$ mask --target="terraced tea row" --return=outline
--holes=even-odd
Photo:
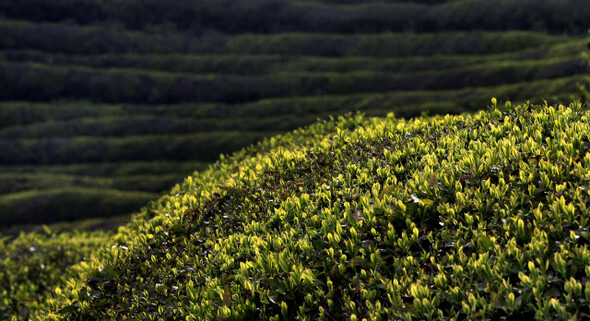
[[[33,0],[5,0],[0,5],[0,11],[8,18],[35,21],[69,21],[80,25],[105,24],[121,26],[127,29],[166,32],[188,32],[201,33],[214,31],[224,33],[270,33],[296,31],[340,33],[371,33],[387,31],[410,31],[473,30],[475,25],[480,29],[491,30],[532,29],[556,33],[567,32],[585,32],[584,27],[590,12],[584,0],[543,1],[527,0],[488,1],[484,0],[468,1],[370,1],[299,1],[277,0],[256,1],[246,0],[211,0],[207,1],[189,0],[175,3],[171,5],[156,1],[121,0],[105,2],[97,0],[55,1],[46,3]]]
[[[85,27],[69,24],[40,24],[9,20],[0,22],[0,49],[26,49],[54,53],[84,55],[133,53],[138,54],[228,54],[245,55],[321,56],[334,57],[357,56],[387,57],[398,56],[427,56],[441,54],[490,54],[520,51],[532,48],[541,48],[572,39],[570,37],[523,31],[495,32],[488,31],[474,32],[402,33],[358,34],[347,35],[331,34],[300,33],[223,35],[187,36],[175,35],[162,35],[105,28]]]
[[[111,54],[78,56],[74,55],[54,54],[44,52],[28,50],[5,50],[0,52],[0,59],[8,62],[35,63],[58,66],[83,66],[100,69],[135,69],[197,74],[228,74],[253,76],[289,72],[350,72],[355,71],[400,72],[413,72],[429,70],[441,70],[452,69],[497,62],[548,59],[564,59],[568,57],[579,57],[580,51],[586,44],[586,40],[572,40],[545,47],[495,55],[491,54],[483,56],[445,55],[406,57],[397,58],[364,56],[360,57],[339,57],[260,55],[189,55],[172,54],[168,55],[133,54],[115,55]]]
[[[197,170],[205,169],[209,163],[193,161],[154,161],[152,162],[140,162],[94,163],[63,164],[57,165],[27,165],[1,166],[0,169],[3,173],[9,173],[16,174],[21,173],[25,174],[30,173],[35,173],[54,174],[59,176],[63,175],[84,176],[88,177],[105,178],[121,176],[129,177],[142,175],[161,176],[171,174],[179,176],[185,173],[191,173]]]
[[[395,91],[457,89],[468,87],[487,86],[518,82],[565,77],[583,73],[585,68],[582,58],[567,58],[562,60],[486,64],[463,68],[440,71],[425,71],[405,74],[364,71],[344,73],[285,73],[253,77],[243,76],[217,75],[195,76],[144,72],[135,70],[100,71],[91,69],[36,66],[17,63],[5,63],[0,66],[0,78],[6,85],[0,88],[0,100],[20,100],[43,101],[61,99],[83,99],[91,102],[165,104],[188,102],[216,102],[235,103],[252,101],[273,97],[324,95],[337,95],[359,93]]]
[[[172,186],[177,183],[179,174],[151,175],[147,174],[122,176],[116,177],[101,176],[101,177],[91,176],[81,177],[77,175],[63,175],[51,174],[41,171],[34,173],[16,173],[4,172],[0,173],[0,194],[16,193],[34,189],[45,190],[52,189],[56,186],[74,186],[82,188],[87,188],[110,189],[124,191],[142,191],[154,193],[159,193],[168,189]]]
[[[112,118],[75,119],[63,121],[40,122],[23,126],[12,126],[0,130],[0,139],[37,139],[63,137],[88,136],[95,137],[116,137],[162,135],[170,136],[183,135],[199,132],[223,132],[227,131],[262,132],[282,131],[286,129],[294,129],[292,124],[287,121],[281,122],[281,117],[267,117],[263,119],[253,117],[220,119],[219,118],[199,119],[148,117],[143,118],[130,115],[126,117]],[[295,128],[300,127],[295,124]]]
[[[583,74],[568,77],[515,83],[497,86],[484,86],[452,90],[432,91],[415,90],[411,91],[339,95],[277,98],[263,99],[258,101],[240,104],[209,103],[164,105],[123,105],[91,104],[84,102],[56,103],[52,104],[25,102],[0,102],[0,135],[7,137],[38,137],[40,132],[48,137],[61,136],[60,132],[76,131],[88,134],[93,130],[104,131],[96,126],[73,128],[70,124],[100,124],[112,122],[136,119],[137,123],[150,122],[156,119],[163,124],[152,129],[154,133],[159,126],[173,127],[175,122],[184,125],[176,125],[179,131],[184,132],[189,121],[198,130],[216,126],[221,129],[246,127],[251,130],[266,126],[282,126],[286,129],[296,129],[299,120],[305,121],[336,112],[359,111],[377,114],[402,108],[414,109],[414,113],[403,113],[404,118],[418,115],[423,111],[438,112],[425,106],[452,104],[457,108],[455,113],[476,109],[486,102],[484,97],[496,95],[502,99],[523,100],[531,97],[536,92],[544,92],[544,99],[555,99],[569,98],[583,80]],[[120,133],[133,131],[132,126],[119,129]],[[281,124],[270,124],[282,118]],[[138,131],[151,131],[143,128]],[[247,120],[240,124],[240,119]],[[102,132],[106,136],[110,135],[106,132]]]
[[[136,191],[125,191],[102,188],[83,188],[75,185],[61,186],[55,188],[38,190],[37,189],[1,195],[0,200],[0,208],[4,226],[10,226],[20,224],[45,224],[57,222],[69,222],[85,218],[105,218],[132,213],[149,202],[159,197],[161,193],[152,193]],[[59,178],[54,181],[59,184]]]
[[[0,163],[6,165],[36,164],[41,165],[64,164],[98,162],[143,161],[176,160],[195,161],[213,161],[222,153],[227,153],[256,142],[263,138],[276,134],[276,132],[254,132],[234,131],[212,132],[172,136],[160,135],[117,137],[88,137],[80,136],[76,137],[45,139],[0,140],[0,149],[4,151],[0,156]]]

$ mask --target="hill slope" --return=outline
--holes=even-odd
[[[107,242],[109,248],[95,253],[94,258],[77,266],[35,310],[35,318],[79,320],[118,319],[220,319],[237,320],[258,319],[353,320],[417,319],[520,318],[563,319],[589,317],[590,237],[589,228],[590,184],[590,118],[580,105],[552,107],[533,105],[512,106],[508,104],[472,115],[446,116],[413,119],[349,117],[313,125],[307,129],[277,137],[216,163],[210,170],[189,178],[143,212]]]

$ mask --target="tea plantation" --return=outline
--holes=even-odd
[[[189,177],[156,202],[143,209],[131,222],[113,234],[64,234],[51,236],[51,231],[23,235],[3,245],[0,272],[0,311],[5,319],[62,320],[356,320],[424,319],[439,320],[487,319],[585,319],[590,317],[590,231],[590,121],[588,111],[577,103],[565,106],[499,104],[494,98],[488,110],[471,114],[422,117],[406,120],[390,114],[384,118],[366,118],[360,115],[341,117],[269,139],[218,161],[207,170]]]
[[[130,214],[156,198],[196,170],[203,170],[222,153],[228,154],[257,142],[333,116],[359,111],[368,116],[384,116],[393,111],[398,117],[411,118],[423,114],[457,114],[479,110],[493,97],[511,101],[558,104],[580,96],[578,87],[587,82],[588,64],[579,54],[586,50],[589,7],[586,0],[403,0],[175,0],[70,0],[66,1],[1,0],[0,13],[0,232],[15,235],[29,224],[45,224],[91,218],[107,218]]]

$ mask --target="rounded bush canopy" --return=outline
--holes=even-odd
[[[397,119],[392,114],[385,118],[368,118],[358,115],[322,122],[270,140],[222,159],[205,172],[187,178],[163,198],[146,209],[111,239],[110,247],[76,268],[76,272],[37,313],[44,318],[90,320],[120,319],[235,320],[273,320],[508,319],[519,318],[564,319],[588,317],[590,262],[588,222],[590,191],[590,119],[580,104],[558,107],[531,105],[512,106],[509,102],[500,107],[494,98],[490,109],[474,114]]]

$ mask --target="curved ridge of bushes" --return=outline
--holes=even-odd
[[[181,31],[191,33],[223,32],[232,34],[245,32],[262,33],[272,33],[299,30],[310,32],[332,32],[347,33],[397,31],[469,30],[476,26],[480,29],[499,30],[522,29],[548,31],[554,33],[571,32],[584,33],[589,9],[584,0],[539,1],[535,0],[510,0],[496,1],[476,0],[458,1],[452,0],[386,1],[369,1],[347,0],[331,1],[243,0],[185,0],[169,4],[151,0],[136,1],[132,0],[80,0],[47,2],[36,0],[5,0],[0,5],[0,16],[12,19],[23,19],[32,21],[65,22],[86,25],[103,24],[137,30],[166,33]]]
[[[343,117],[275,138],[221,160],[208,171],[190,177],[119,230],[101,254],[75,267],[34,316],[43,319],[92,320],[125,319],[158,320],[268,320],[507,319],[521,318],[554,319],[586,318],[590,316],[590,235],[588,231],[590,199],[590,118],[580,104],[559,107],[528,105],[498,107],[494,98],[491,109],[470,115],[423,117],[407,121],[390,115],[386,118]]]

